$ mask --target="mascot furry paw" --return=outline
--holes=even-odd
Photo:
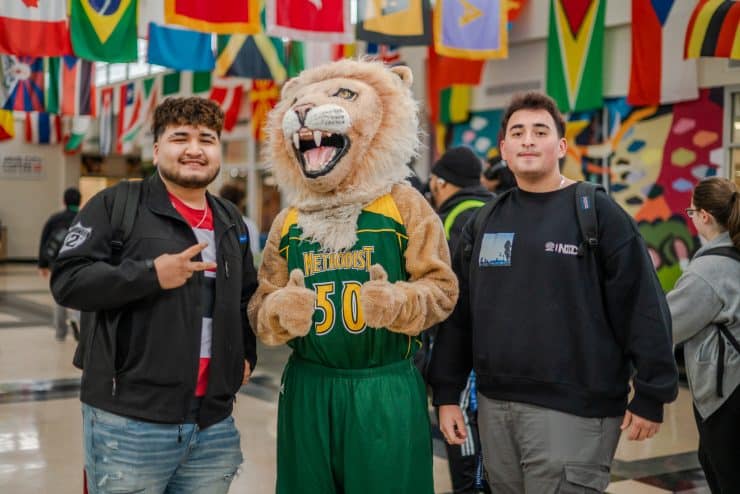
[[[406,182],[408,166],[419,146],[417,107],[410,90],[412,75],[407,67],[388,68],[381,63],[346,60],[307,70],[285,84],[280,101],[268,119],[268,162],[289,206],[276,217],[268,237],[259,274],[260,286],[250,302],[248,316],[261,341],[271,345],[286,343],[294,349],[284,372],[278,411],[278,493],[433,493],[432,453],[425,387],[411,360],[419,346],[418,333],[446,318],[454,307],[458,291],[456,278],[449,266],[449,252],[440,220],[422,196]]]

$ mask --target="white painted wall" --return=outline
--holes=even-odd
[[[24,141],[24,120],[15,120],[16,137],[12,140],[0,142],[0,161],[3,155],[33,155],[41,158],[44,174],[40,180],[29,180],[0,178],[0,220],[7,229],[7,257],[12,258],[36,258],[38,251],[41,231],[46,220],[52,213],[63,209],[63,192],[68,186],[77,185],[79,178],[79,159],[75,157],[68,157],[63,154],[61,145],[31,145]]]

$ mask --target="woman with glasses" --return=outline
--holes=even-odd
[[[740,465],[737,454],[740,443],[740,337],[740,230],[740,200],[737,186],[727,179],[715,177],[699,182],[694,190],[691,205],[686,211],[704,242],[667,297],[673,321],[674,344],[684,343],[686,370],[694,405],[694,413],[699,434],[699,458],[712,493],[740,493]]]

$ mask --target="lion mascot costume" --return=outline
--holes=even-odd
[[[248,315],[259,338],[268,345],[288,344],[293,350],[283,374],[279,397],[277,493],[346,494],[433,493],[432,448],[425,387],[411,360],[420,343],[418,333],[446,318],[453,309],[458,293],[457,280],[449,265],[449,253],[441,222],[422,196],[405,181],[419,144],[417,106],[411,94],[412,72],[406,67],[389,68],[378,62],[345,60],[307,70],[285,84],[279,103],[271,113],[267,125],[267,159],[289,206],[277,216],[270,230],[259,273],[260,286],[249,304]]]

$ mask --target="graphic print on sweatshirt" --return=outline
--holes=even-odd
[[[203,279],[201,301],[203,309],[201,329],[201,341],[199,365],[195,396],[200,397],[205,395],[208,382],[209,366],[211,354],[212,330],[212,320],[215,290],[216,269],[209,269],[203,272]],[[205,211],[191,208],[174,196],[170,194],[171,203],[192,228],[198,243],[208,243],[207,247],[200,253],[204,262],[216,262],[216,251],[212,210],[206,205]]]
[[[479,267],[490,267],[511,266],[511,262],[514,242],[515,233],[486,233],[483,237],[479,257]]]

